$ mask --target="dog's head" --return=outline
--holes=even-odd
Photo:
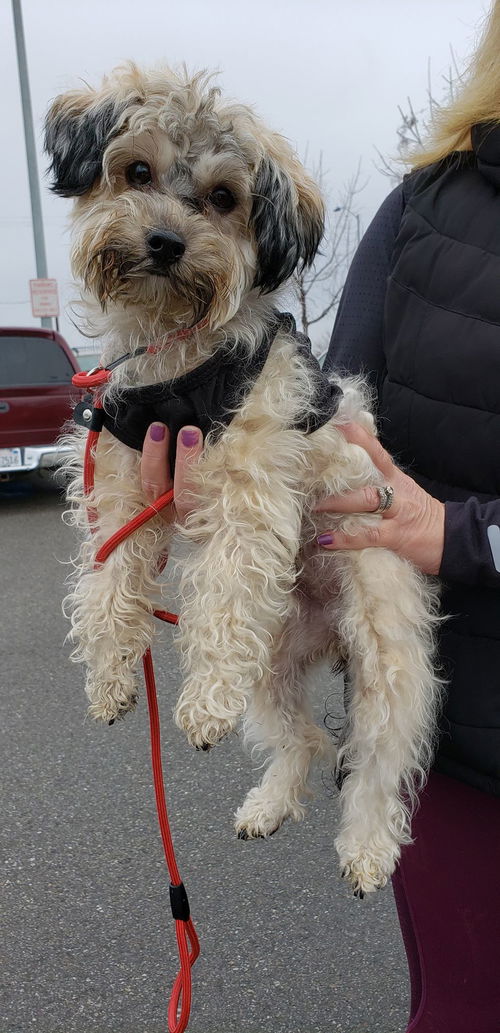
[[[113,72],[98,91],[88,88],[59,96],[47,115],[45,145],[51,159],[52,189],[62,196],[75,198],[75,232],[72,256],[74,272],[105,309],[108,303],[139,308],[141,315],[165,326],[192,325],[207,316],[212,327],[220,326],[233,317],[246,293],[254,289],[269,293],[289,278],[298,265],[312,262],[323,232],[323,204],[318,190],[284,139],[266,128],[248,107],[222,101],[206,75],[187,76],[169,70],[142,72],[132,64]]]

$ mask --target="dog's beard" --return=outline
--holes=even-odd
[[[214,262],[212,268],[198,269],[193,261],[183,260],[161,275],[150,271],[150,259],[143,254],[135,254],[118,243],[111,242],[102,245],[93,252],[85,264],[81,261],[83,253],[79,253],[79,269],[75,266],[75,272],[79,273],[87,291],[97,299],[103,312],[113,305],[140,313],[141,324],[150,326],[152,332],[158,333],[173,329],[191,327],[208,317],[211,328],[223,325],[235,312],[248,285],[248,274],[235,248],[231,255],[233,261],[226,264]]]
[[[83,272],[83,280],[86,289],[95,296],[104,311],[109,301],[117,301],[120,297],[125,303],[128,281],[128,273],[132,270],[134,263],[118,246],[107,245],[100,248],[91,255]]]
[[[190,270],[184,273],[178,268],[159,274],[148,270],[149,260],[143,257],[135,258],[118,246],[106,245],[97,250],[88,261],[83,277],[85,288],[97,298],[102,309],[106,312],[109,302],[123,306],[140,308],[143,314],[151,313],[155,322],[166,322],[175,325],[193,325],[204,319],[209,313],[216,296],[223,297],[228,292],[219,275],[210,272]]]

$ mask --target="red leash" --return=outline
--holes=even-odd
[[[168,1028],[171,1033],[183,1033],[188,1023],[191,1005],[192,986],[191,969],[200,952],[199,942],[193,922],[190,915],[188,898],[178,870],[167,813],[165,797],[161,755],[159,718],[154,673],[151,653],[148,648],[143,658],[150,720],[152,767],[159,824],[170,878],[170,901],[176,928],[176,933],[180,962],[180,970],[175,980],[168,1008]]]
[[[175,924],[180,963],[180,970],[174,982],[168,1009],[168,1033],[184,1033],[189,1020],[192,995],[192,977],[191,970],[200,952],[199,940],[190,913],[188,898],[178,870],[167,812],[161,754],[160,727],[156,688],[151,652],[148,647],[143,657],[143,664],[149,713],[151,744],[151,758],[158,819],[170,881],[170,902]],[[96,555],[96,564],[102,564],[118,545],[138,528],[158,514],[173,501],[174,491],[167,491],[115,533],[101,546]],[[90,429],[87,436],[83,474],[85,495],[89,495],[93,491],[94,481],[95,453],[100,431]],[[109,370],[99,369],[88,374],[82,373],[74,375],[73,382],[77,387],[96,388],[105,384],[111,375]],[[167,611],[155,610],[154,616],[171,624],[177,624],[179,617]],[[94,398],[92,404],[95,411],[103,408],[99,398]],[[95,511],[89,508],[89,522],[92,527],[96,519]]]

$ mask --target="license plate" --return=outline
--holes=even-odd
[[[18,469],[23,466],[22,457],[20,448],[12,448],[8,449],[0,449],[0,470],[13,469]]]

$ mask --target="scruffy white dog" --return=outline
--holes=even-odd
[[[77,522],[85,526],[87,504],[96,512],[95,533],[83,541],[71,603],[75,659],[86,662],[91,715],[110,721],[136,705],[136,668],[152,638],[157,572],[173,530],[160,516],[137,532],[95,570],[94,559],[98,546],[146,505],[139,478],[140,450],[146,427],[155,418],[169,423],[173,434],[184,423],[198,423],[206,434],[204,453],[193,471],[193,510],[181,534],[193,545],[183,573],[180,637],[184,681],[174,718],[195,747],[218,743],[243,718],[246,740],[271,753],[261,784],[251,790],[235,818],[240,838],[270,835],[287,817],[302,818],[310,762],[331,747],[329,737],[313,723],[305,688],[307,668],[318,659],[345,660],[349,671],[350,699],[347,730],[340,752],[344,779],[341,794],[341,827],[336,843],[342,869],[358,894],[383,885],[394,869],[402,843],[409,841],[411,807],[430,758],[438,684],[432,666],[435,599],[433,590],[410,564],[382,549],[320,555],[315,540],[326,518],[312,510],[320,498],[382,483],[365,451],[345,441],[341,425],[352,420],[374,427],[360,383],[327,384],[289,318],[278,313],[278,292],[300,263],[311,263],[323,233],[323,204],[317,188],[283,138],[267,129],[248,107],[223,101],[207,76],[161,70],[142,72],[130,63],[105,79],[100,90],[85,88],[56,98],[47,117],[46,138],[56,193],[75,197],[73,269],[82,283],[95,333],[104,337],[103,366],[122,358],[102,395],[105,417],[95,457],[95,488],[89,500],[82,491],[82,431],[74,434],[74,476],[69,492]],[[379,515],[343,519],[348,531]]]

